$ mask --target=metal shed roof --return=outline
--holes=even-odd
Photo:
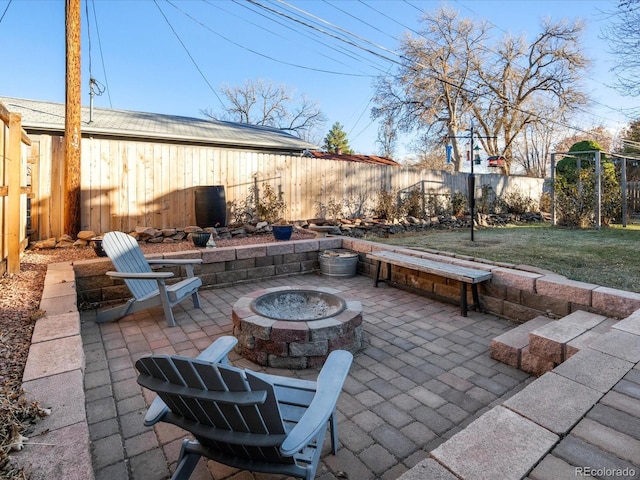
[[[210,144],[274,150],[301,151],[318,148],[317,146],[276,128],[222,121],[163,114],[101,108],[94,108],[90,118],[89,106],[81,109],[83,135],[98,135],[183,142],[187,143]],[[22,126],[28,132],[34,131],[43,132],[65,132],[65,105],[60,103],[5,97],[0,98],[10,112],[20,113],[22,117]]]

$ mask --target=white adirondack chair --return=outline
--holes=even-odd
[[[348,351],[338,350],[331,353],[315,382],[259,373],[207,361],[200,357],[193,359],[178,356],[154,355],[143,357],[136,362],[139,384],[159,394],[145,416],[145,425],[150,426],[160,421],[174,424],[192,433],[196,440],[184,440],[173,480],[187,480],[200,458],[205,457],[233,467],[256,472],[281,474],[310,480],[315,477],[327,428],[331,428],[332,452],[337,453],[338,441],[335,406],[354,357]]]
[[[195,307],[200,308],[198,289],[202,284],[201,278],[194,276],[194,264],[202,263],[202,259],[146,259],[135,238],[122,232],[114,231],[104,235],[102,246],[117,271],[106,272],[107,276],[123,279],[134,297],[123,305],[97,312],[97,322],[102,323],[119,319],[126,315],[158,305],[162,305],[167,323],[170,327],[176,325],[172,310],[173,306],[191,296]],[[175,275],[171,272],[155,272],[151,269],[151,265],[168,265],[184,267],[187,275],[182,281],[168,285],[164,282]]]

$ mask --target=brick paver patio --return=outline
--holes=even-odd
[[[146,311],[114,323],[96,325],[94,312],[82,313],[82,336],[86,360],[85,380],[86,404],[95,479],[161,480],[169,477],[177,459],[184,431],[165,423],[152,428],[144,427],[142,420],[151,396],[137,385],[133,364],[139,356],[150,352],[195,356],[220,335],[232,334],[231,307],[237,299],[257,289],[287,285],[300,286],[326,286],[340,290],[363,302],[364,348],[357,354],[338,404],[340,449],[337,455],[325,454],[316,477],[322,480],[349,478],[353,480],[394,479],[427,457],[428,453],[490,408],[516,393],[531,380],[525,373],[488,358],[490,340],[515,326],[495,316],[474,312],[462,318],[458,306],[443,303],[387,285],[373,288],[373,279],[367,277],[337,278],[309,274],[300,276],[274,278],[270,281],[219,289],[201,290],[202,310],[194,309],[188,300],[174,309],[178,327],[167,328],[160,308]],[[240,471],[202,460],[191,479],[270,479],[281,477]],[[284,370],[264,369],[232,353],[230,358],[233,365],[285,375],[314,378],[318,370]]]

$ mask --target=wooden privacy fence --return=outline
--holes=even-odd
[[[20,253],[25,248],[27,241],[27,196],[29,192],[27,156],[27,147],[32,143],[22,128],[20,114],[12,113],[0,102],[0,118],[1,122],[0,143],[1,157],[0,162],[0,250],[1,254],[0,267],[0,274],[9,273],[18,273],[20,269]]]
[[[240,207],[246,202],[255,178],[260,186],[268,181],[275,192],[282,192],[287,208],[284,216],[291,221],[318,217],[321,206],[337,201],[345,206],[345,214],[370,213],[382,189],[395,191],[423,182],[428,189],[444,194],[454,191],[466,192],[466,174],[452,174],[407,167],[398,167],[343,161],[325,160],[300,156],[216,147],[109,138],[86,137],[82,139],[81,190],[81,228],[99,233],[115,230],[132,231],[138,226],[161,228],[178,228],[196,224],[194,207],[195,187],[207,185],[224,185],[229,223],[235,219],[231,214],[234,205]],[[34,229],[40,239],[59,236],[63,233],[61,215],[62,156],[61,137],[46,135],[32,135],[32,139],[39,149],[38,177],[42,180],[37,187],[38,207],[32,214]],[[500,194],[516,187],[537,201],[542,191],[542,180],[522,177],[507,177],[500,175],[477,175],[478,193],[487,182]]]
[[[640,182],[627,182],[627,198],[628,210],[630,214],[636,214],[636,215],[640,213]]]

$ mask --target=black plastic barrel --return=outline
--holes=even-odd
[[[226,226],[226,199],[224,186],[220,185],[212,186],[199,186],[195,187],[195,214],[197,226],[202,228],[211,227],[219,227]]]

